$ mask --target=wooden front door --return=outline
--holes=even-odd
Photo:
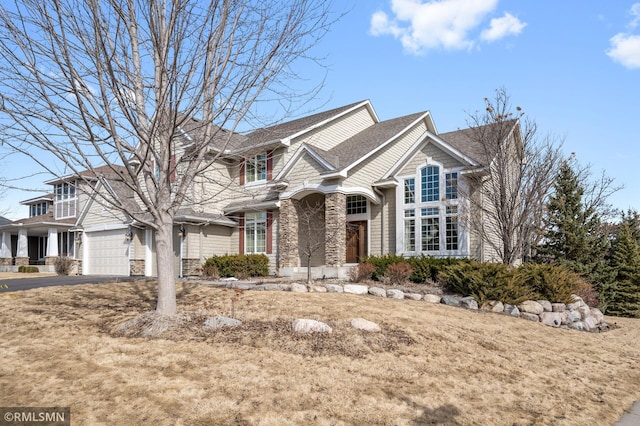
[[[356,222],[351,222],[347,223],[346,242],[346,263],[358,263],[361,257],[366,256],[366,239],[367,231],[366,233],[367,221],[358,221]]]

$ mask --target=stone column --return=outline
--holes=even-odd
[[[16,260],[15,264],[18,266],[28,266],[29,264],[28,242],[26,229],[19,229],[18,234],[17,248],[16,255]]]
[[[292,199],[286,199],[281,201],[279,213],[279,233],[278,240],[279,268],[300,267],[300,260],[298,252],[298,215],[296,209],[297,201]]]
[[[326,224],[325,241],[325,264],[332,266],[342,266],[346,261],[346,195],[341,193],[332,193],[325,196],[325,220]]]

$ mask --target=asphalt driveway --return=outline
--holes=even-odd
[[[95,284],[109,282],[119,282],[132,281],[141,278],[139,277],[105,276],[39,276],[20,278],[15,278],[3,279],[0,273],[0,293],[28,290],[35,288],[55,286],[61,286],[87,284]]]

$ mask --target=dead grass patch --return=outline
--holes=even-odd
[[[0,384],[3,405],[70,406],[74,425],[119,424],[197,425],[240,424],[286,425],[291,424],[448,424],[545,425],[612,424],[640,395],[640,320],[607,318],[621,327],[607,333],[595,334],[549,328],[522,320],[425,303],[340,294],[300,294],[281,292],[232,292],[191,283],[177,285],[181,320],[166,323],[159,340],[139,337],[152,321],[147,313],[155,307],[155,283],[151,281],[37,289],[18,293],[3,293],[0,299],[0,351]],[[295,317],[323,320],[335,329],[331,335],[294,335],[290,324]],[[244,326],[212,332],[201,328],[205,317],[230,314],[232,309]],[[384,332],[368,334],[350,328],[349,321],[358,316],[380,323]],[[133,319],[125,329],[117,328]]]

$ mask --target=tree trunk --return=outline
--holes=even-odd
[[[156,231],[156,248],[157,264],[158,286],[158,296],[156,312],[163,315],[175,315],[177,311],[175,285],[174,259],[173,246],[173,224],[171,220],[163,221]]]

